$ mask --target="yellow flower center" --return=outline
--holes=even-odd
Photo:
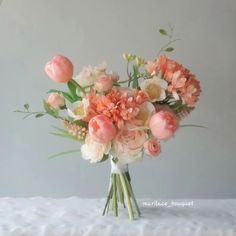
[[[80,107],[76,107],[73,111],[73,113],[76,115],[80,115],[78,116],[84,115],[84,107],[82,106],[78,106]]]
[[[148,85],[147,86],[145,89],[145,90],[148,95],[150,99],[155,99],[160,97],[161,91],[161,87],[158,85],[153,83]]]

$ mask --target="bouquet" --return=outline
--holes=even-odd
[[[180,121],[190,113],[194,108],[201,91],[200,85],[195,75],[179,63],[165,55],[174,49],[170,47],[163,47],[160,51],[158,57],[153,60],[145,60],[133,54],[122,54],[126,64],[127,78],[121,80],[116,72],[108,72],[106,63],[95,66],[84,67],[77,77],[73,77],[73,64],[67,57],[60,55],[54,56],[45,66],[45,72],[54,82],[67,84],[67,91],[53,89],[48,91],[49,96],[43,103],[45,112],[35,112],[31,111],[28,104],[24,104],[24,110],[17,110],[29,116],[33,115],[37,118],[49,115],[62,121],[64,128],[55,127],[56,131],[52,133],[61,137],[73,139],[82,143],[81,149],[63,152],[56,155],[60,155],[81,151],[81,157],[93,163],[97,163],[109,160],[111,164],[111,177],[103,215],[111,209],[114,215],[118,216],[119,203],[127,209],[129,219],[137,218],[141,215],[131,184],[131,180],[127,164],[143,159],[143,153],[152,158],[159,156],[161,151],[161,142],[171,139],[180,125]],[[167,45],[173,42],[172,35],[162,28],[159,33],[169,38]]]

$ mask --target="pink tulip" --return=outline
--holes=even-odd
[[[159,155],[161,151],[161,147],[159,142],[157,142],[157,140],[153,138],[148,140],[144,143],[144,150],[147,155],[154,157]]]
[[[96,115],[96,116],[92,118],[89,122],[89,134],[91,137],[91,138],[100,143],[105,143],[110,141],[115,137],[116,133],[116,128],[109,118],[107,116],[103,115]]]
[[[65,101],[63,96],[57,93],[51,93],[48,98],[47,101],[48,104],[53,108],[57,110],[63,108],[65,105]]]
[[[104,74],[105,75],[101,75],[96,78],[94,82],[95,90],[101,93],[104,92],[108,92],[112,88],[114,80],[113,80],[111,76]]]
[[[178,126],[177,121],[173,113],[168,111],[161,111],[159,112],[158,112],[151,117],[149,124],[149,126],[154,137],[155,137],[161,140],[165,140],[168,139],[173,136]]]
[[[55,55],[45,66],[45,71],[48,76],[54,81],[60,83],[67,83],[72,78],[73,74],[73,65],[71,61],[66,57],[61,55]]]

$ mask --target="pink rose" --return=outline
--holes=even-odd
[[[153,138],[148,140],[144,143],[144,150],[147,155],[154,157],[159,155],[161,151],[161,147],[159,142],[157,142],[157,140]]]
[[[129,130],[128,128],[124,127],[124,129],[119,132],[113,141],[112,150],[112,154],[121,164],[125,164],[133,162],[142,158],[143,154],[142,149],[143,151],[143,144],[145,143],[146,139],[146,134],[144,130]]]
[[[89,122],[89,133],[91,137],[91,138],[100,143],[105,143],[112,140],[115,137],[116,133],[116,128],[112,122],[107,116],[103,115],[96,115],[96,116],[92,118]]]
[[[55,55],[45,66],[45,71],[48,76],[54,81],[60,83],[67,83],[72,78],[73,74],[73,65],[71,61],[69,59],[64,56],[60,55]]]
[[[63,108],[65,105],[65,101],[63,96],[57,93],[51,93],[48,98],[47,101],[48,104],[53,108],[58,110],[59,109]]]
[[[111,90],[112,86],[113,86],[113,82],[114,82],[111,76],[104,74],[105,75],[101,75],[96,78],[94,82],[95,90],[101,93],[104,92],[109,92],[107,91]]]
[[[161,111],[159,112],[158,112],[151,117],[149,124],[149,126],[154,137],[155,137],[161,140],[165,140],[170,138],[171,137],[172,137],[176,130],[178,125],[177,121],[173,113],[168,111]]]

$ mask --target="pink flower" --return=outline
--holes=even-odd
[[[183,100],[186,104],[190,106],[194,106],[194,105],[197,101],[200,94],[201,93],[200,82],[193,77],[186,82],[185,86],[181,89],[181,93],[180,94]]]
[[[103,115],[98,115],[94,117],[89,121],[89,133],[92,139],[93,139],[97,142],[101,143],[105,143],[112,140],[115,137],[116,133],[116,129],[112,122],[107,116]]]
[[[113,80],[111,76],[104,74],[105,75],[101,75],[96,78],[94,82],[95,90],[101,93],[103,92],[107,92],[112,89],[113,84]]]
[[[55,55],[45,66],[45,71],[48,76],[54,81],[60,83],[66,83],[70,80],[71,80],[73,73],[73,65],[71,61],[67,58],[65,56],[59,55]]]
[[[168,139],[173,136],[178,126],[177,121],[173,113],[171,112],[165,111],[162,111],[158,112],[151,117],[149,124],[149,126],[154,137],[155,137],[161,140],[165,140]]]
[[[146,67],[146,70],[149,74],[153,76],[158,74],[158,70],[159,64],[156,62],[155,62],[148,60],[145,69]]]
[[[161,151],[161,147],[159,142],[157,142],[157,140],[153,138],[148,140],[144,143],[144,150],[147,155],[154,157],[159,155]]]
[[[48,98],[47,101],[48,104],[53,108],[57,110],[63,108],[65,105],[65,101],[63,96],[58,93],[51,93]]]
[[[113,141],[112,146],[112,152],[113,157],[117,158],[118,160],[121,164],[125,164],[133,162],[142,158],[143,154],[142,149],[143,151],[143,145],[146,140],[146,134],[144,130],[130,130],[126,127],[123,128],[117,135]]]

